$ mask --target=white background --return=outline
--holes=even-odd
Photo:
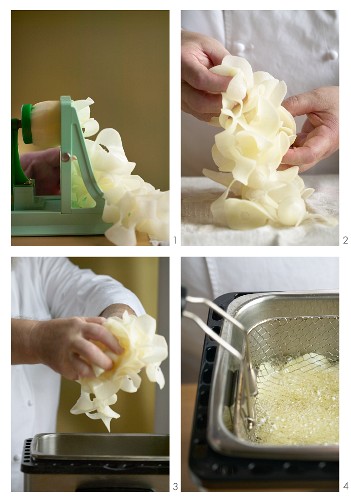
[[[2,383],[0,420],[2,433],[0,472],[1,476],[0,487],[2,499],[10,495],[10,295],[10,256],[169,256],[171,273],[170,308],[170,340],[171,406],[170,410],[171,448],[171,466],[170,485],[181,482],[180,471],[180,362],[180,256],[233,256],[233,249],[229,247],[180,247],[180,15],[181,9],[231,9],[241,7],[245,9],[263,8],[261,2],[208,1],[184,0],[101,0],[97,2],[76,0],[58,1],[3,1],[0,9],[1,97],[0,130],[1,150],[1,168],[0,201],[2,210],[0,240],[0,273],[2,294],[0,300],[2,325],[0,350]],[[110,9],[170,10],[170,94],[171,119],[170,130],[171,210],[171,247],[69,247],[11,247],[10,236],[10,137],[9,128],[11,88],[10,41],[10,23],[11,9],[18,10],[71,10],[89,9],[94,10]],[[286,4],[275,1],[263,2],[266,9],[328,9],[340,9],[341,118],[340,125],[341,138],[340,147],[340,214],[340,247],[235,247],[235,256],[330,256],[339,257],[340,268],[341,322],[340,340],[341,344],[340,355],[341,359],[340,394],[341,398],[340,493],[320,493],[321,497],[341,495],[345,498],[351,498],[351,437],[350,426],[351,418],[350,391],[351,373],[350,319],[351,299],[350,287],[351,277],[350,263],[351,241],[350,173],[349,155],[351,139],[351,106],[350,51],[351,9],[346,2],[304,1]],[[171,490],[171,493],[159,493],[162,497],[178,495],[185,497],[192,494]],[[258,495],[262,498],[270,498],[272,493],[247,493],[251,496]],[[349,245],[342,245],[342,236],[349,236]],[[33,60],[33,71],[35,71],[35,54],[28,54]],[[349,481],[350,490],[341,488]],[[308,493],[298,493],[299,497],[307,497]],[[28,37],[32,29],[36,26],[28,26]],[[288,494],[277,493],[280,497]]]

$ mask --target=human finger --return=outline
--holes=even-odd
[[[310,120],[307,118],[303,124],[300,134],[308,134],[313,131],[316,127],[312,124]]]
[[[189,85],[198,90],[202,90],[208,92],[212,92],[216,93],[225,92],[231,79],[232,78],[213,73],[204,65],[199,62],[196,57],[188,57],[183,61],[182,68],[182,81],[187,82]]]
[[[72,347],[74,354],[76,354],[90,365],[95,365],[105,370],[110,370],[113,365],[112,359],[100,349],[97,345],[90,341],[84,338],[77,338]]]
[[[305,142],[308,136],[308,133],[301,132],[299,133],[298,133],[294,142],[292,146],[293,147],[301,147]]]
[[[73,354],[71,366],[72,366],[72,372],[71,374],[67,374],[66,377],[67,378],[71,380],[77,380],[80,378],[93,378],[95,375],[93,370],[91,366],[87,363],[77,354]]]
[[[52,148],[46,151],[46,159],[49,165],[54,166],[52,167],[60,166],[60,148]]]
[[[102,325],[106,320],[106,318],[99,316],[93,317],[86,317],[82,318],[85,322],[92,323],[94,323]]]
[[[299,116],[321,110],[321,105],[320,98],[315,90],[310,92],[308,92],[291,96],[284,100],[282,104],[293,116]]]
[[[314,135],[314,136],[307,138],[303,145],[299,147],[293,147],[289,149],[282,159],[283,164],[297,165],[299,166],[318,163],[317,162],[322,159],[328,150],[329,145],[329,141],[326,137],[319,135]]]
[[[222,102],[222,98],[220,94],[213,94],[202,91],[195,89],[185,82],[182,82],[182,105],[187,104],[188,109],[201,115],[205,115],[217,116],[220,114]]]
[[[89,340],[97,341],[103,344],[111,350],[117,354],[121,354],[123,352],[123,348],[120,345],[117,338],[113,335],[107,329],[103,327],[103,324],[106,320],[103,318],[85,318],[91,321],[86,321],[86,325],[82,328],[82,332],[83,336]]]

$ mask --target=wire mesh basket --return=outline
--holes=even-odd
[[[338,295],[329,293],[276,293],[272,294],[254,294],[234,300],[227,311],[247,327],[251,361],[257,373],[258,396],[255,401],[256,424],[252,430],[248,429],[245,410],[245,393],[242,386],[242,367],[220,349],[217,356],[211,390],[208,438],[212,446],[222,453],[248,456],[312,460],[317,459],[338,460],[338,384],[339,334]],[[245,352],[245,344],[236,328],[224,323],[221,335],[241,352]]]

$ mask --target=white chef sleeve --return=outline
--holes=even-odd
[[[145,312],[143,307],[136,295],[125,287],[120,283],[109,276],[97,275],[89,269],[81,269],[72,263],[66,258],[40,258],[38,261],[38,268],[40,275],[43,289],[52,317],[91,316],[97,316],[101,314],[103,310],[112,304],[125,304],[132,308],[138,316]]]

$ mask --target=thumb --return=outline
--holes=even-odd
[[[224,47],[219,43],[215,43],[207,47],[207,54],[211,61],[214,66],[219,65],[221,64],[224,57],[230,54],[226,48]]]
[[[313,112],[318,111],[318,107],[319,101],[314,92],[305,92],[307,93],[298,94],[290,97],[283,101],[282,105],[294,116],[299,116],[308,114]]]
[[[188,60],[184,60],[184,64],[182,70],[182,80],[188,83],[194,88],[201,91],[217,93],[226,91],[228,85],[232,78],[219,75],[213,73],[205,66],[197,61],[196,60],[194,65],[192,62],[188,63]]]

